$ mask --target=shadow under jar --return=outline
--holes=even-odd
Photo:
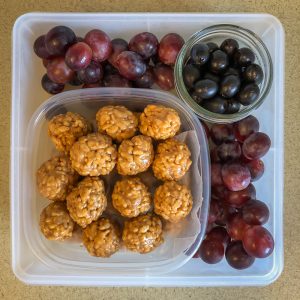
[[[237,121],[244,118],[250,114],[264,102],[271,88],[273,77],[273,72],[272,59],[266,46],[260,38],[256,34],[249,30],[235,25],[225,24],[221,24],[206,28],[192,35],[182,48],[177,58],[174,70],[175,86],[178,94],[185,103],[202,119],[209,122],[222,123],[229,123]],[[238,111],[234,113],[218,113],[210,111],[197,103],[198,99],[186,85],[184,81],[183,74],[184,67],[191,59],[191,50],[194,45],[201,43],[213,43],[220,47],[223,41],[229,39],[233,39],[238,42],[239,48],[247,48],[251,49],[255,57],[253,63],[259,65],[263,73],[263,79],[257,84],[259,88],[259,94],[256,100],[252,103],[248,105],[241,105]],[[200,80],[209,78],[213,80],[214,74],[206,67],[210,64],[210,60],[198,68],[206,70],[200,76]],[[223,75],[232,75],[232,69],[230,65],[222,71]],[[220,82],[217,82],[219,87],[218,93],[214,96],[220,98]],[[213,51],[218,51],[218,49],[209,49],[211,59]],[[242,87],[244,74],[240,74],[241,82]],[[233,100],[229,98],[225,104],[229,103]],[[205,99],[206,103],[209,103],[209,99]],[[246,68],[241,68],[241,73]],[[214,44],[209,44],[209,46]]]

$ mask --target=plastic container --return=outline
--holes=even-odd
[[[177,58],[176,64],[174,69],[176,90],[185,103],[198,115],[205,121],[219,123],[227,123],[237,121],[249,115],[256,109],[266,100],[272,84],[273,76],[273,64],[268,50],[263,41],[253,32],[245,28],[239,26],[227,24],[219,24],[217,25],[211,26],[193,34],[188,40],[182,48]],[[240,48],[245,47],[250,48],[255,55],[255,63],[261,66],[264,76],[262,82],[259,84],[260,92],[258,99],[248,106],[241,106],[241,109],[237,112],[233,114],[220,114],[211,112],[203,108],[195,102],[188,92],[183,81],[182,72],[184,65],[189,58],[191,48],[196,44],[202,42],[214,42],[220,46],[223,41],[229,38],[235,39],[239,44]]]
[[[103,14],[95,13],[91,14],[69,13],[34,13],[21,16],[16,22],[13,31],[13,58],[11,136],[11,214],[12,268],[16,276],[21,280],[29,284],[87,286],[249,286],[268,285],[279,277],[283,268],[283,131],[284,99],[284,43],[284,34],[283,29],[279,21],[271,15],[263,14],[167,14],[163,13],[151,14],[146,13],[130,14]],[[108,32],[112,38],[122,37],[128,40],[135,34],[144,31],[149,31],[157,34],[158,38],[169,32],[179,32],[186,40],[194,33],[209,26],[225,23],[234,24],[248,29],[254,32],[263,40],[270,52],[274,68],[273,84],[267,98],[254,114],[259,119],[261,131],[265,132],[270,136],[272,143],[271,149],[263,159],[266,167],[265,175],[255,185],[257,192],[258,198],[266,202],[270,209],[270,219],[266,225],[274,237],[275,241],[275,249],[272,255],[266,259],[257,259],[249,269],[239,271],[229,267],[225,260],[215,265],[207,265],[199,259],[192,259],[183,266],[175,271],[162,275],[151,276],[107,273],[99,274],[93,269],[83,272],[75,272],[63,267],[58,270],[51,265],[46,265],[35,256],[25,236],[22,216],[22,212],[26,207],[29,200],[22,192],[22,177],[24,166],[23,153],[27,150],[25,146],[26,142],[25,136],[30,118],[34,112],[49,96],[40,86],[40,81],[45,71],[40,60],[33,54],[32,45],[36,37],[44,33],[53,26],[60,24],[71,26],[79,36],[93,28],[99,28]]]

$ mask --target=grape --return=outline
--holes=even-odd
[[[111,64],[107,62],[104,62],[103,65],[104,74],[105,76],[113,74],[119,74],[118,70]]]
[[[243,219],[241,214],[239,213],[235,213],[228,219],[227,226],[227,231],[230,237],[235,240],[242,240],[244,236],[245,232],[250,226],[250,225],[246,223]]]
[[[210,204],[208,219],[208,222],[209,224],[214,223],[221,214],[221,207],[217,201],[213,199],[211,199]]]
[[[254,159],[256,160],[252,160],[246,163],[246,165],[248,168],[251,174],[251,181],[255,181],[261,178],[264,173],[264,165],[263,161],[259,159]]]
[[[52,59],[49,63],[47,67],[47,74],[48,76],[52,81],[57,83],[64,84],[72,80],[74,76],[74,71],[69,68],[66,64],[64,58],[65,57],[59,57]]]
[[[210,232],[206,235],[206,239],[208,240],[212,240],[213,239],[221,241],[226,248],[227,245],[230,241],[230,237],[227,232],[225,228],[220,226],[217,226],[215,227],[209,231]]]
[[[259,258],[264,258],[269,256],[273,252],[274,246],[274,242],[273,238],[271,234],[268,230],[261,226],[254,226],[249,228],[245,231],[245,233],[243,239],[243,245],[246,252],[250,255]]]
[[[179,35],[175,33],[169,33],[162,38],[159,45],[158,53],[160,61],[168,65],[174,65],[176,61],[177,56],[181,49],[184,44],[184,39]]]
[[[241,155],[241,148],[239,142],[234,141],[232,142],[227,142],[223,143],[217,147],[217,154],[220,159],[222,162],[226,162],[238,159]]]
[[[155,82],[161,89],[166,90],[170,90],[174,88],[174,76],[173,69],[167,65],[159,64],[154,67]]]
[[[211,127],[210,134],[211,138],[213,142],[217,145],[219,145],[225,142],[232,141],[234,141],[234,137],[233,128],[231,124],[215,124]]]
[[[236,269],[240,270],[245,269],[249,267],[254,263],[255,259],[254,257],[247,254],[243,247],[242,242],[238,241],[233,241],[227,246],[226,250],[225,255],[227,261],[230,266]]]
[[[221,164],[217,163],[212,163],[211,166],[211,186],[222,185],[223,185],[222,177],[221,172],[221,168],[222,168]]]
[[[146,65],[141,56],[138,54],[132,51],[122,51],[118,56],[116,61],[115,62],[115,66],[118,70],[121,75],[126,78],[130,80],[136,80],[142,76],[146,71]]]
[[[221,241],[214,239],[204,239],[201,244],[199,250],[198,249],[201,258],[203,261],[209,264],[213,264],[217,263],[223,259],[225,250],[222,241]]]
[[[154,84],[155,78],[154,80],[154,75],[153,68],[150,66],[148,66],[145,73],[139,78],[135,81],[133,83],[135,87],[140,88],[152,88],[150,87]]]
[[[229,190],[234,191],[239,191],[244,189],[250,184],[251,176],[249,169],[245,166],[238,163],[226,163],[222,168],[222,178],[225,185]]]
[[[93,55],[92,59],[97,62],[101,62],[107,60],[110,55],[112,51],[112,45],[111,41],[109,37],[106,33],[102,31],[97,29],[93,29],[86,34],[84,41],[91,47],[93,54]]]
[[[251,184],[249,184],[248,187],[243,190],[239,191],[229,191],[227,192],[225,198],[224,196],[224,201],[229,205],[233,207],[239,208],[243,206],[249,201],[256,198],[256,191],[255,187]]]
[[[227,188],[223,185],[220,185],[216,186],[212,186],[212,195],[211,195],[213,199],[222,200],[226,198],[227,197],[227,193],[229,192]]]
[[[68,83],[73,86],[78,86],[83,84],[83,83],[78,77],[78,75],[76,71],[73,78],[71,81],[68,82]]]
[[[71,46],[67,51],[65,57],[65,61],[68,66],[73,70],[77,71],[85,68],[90,64],[92,57],[92,51],[90,47],[87,44],[83,42],[79,42]]]
[[[221,162],[221,161],[218,155],[217,151],[217,147],[216,147],[212,149],[211,149],[210,153],[210,157],[211,163],[217,163]]]
[[[143,32],[136,35],[130,40],[129,44],[129,48],[130,50],[135,52],[142,56],[143,59],[147,59],[151,57],[157,53],[158,45],[158,41],[155,35],[151,33],[147,32]]]
[[[50,59],[42,59],[42,60],[43,65],[46,69],[50,61]]]
[[[236,209],[230,206],[224,204],[224,203],[220,205],[221,214],[220,212],[220,214],[215,222],[218,225],[222,226],[226,226],[228,222],[232,215],[234,215],[237,211]]]
[[[111,74],[104,77],[103,82],[105,87],[130,87],[132,86],[131,82],[127,79],[123,77],[119,74]]]
[[[56,83],[51,80],[50,79],[47,75],[46,73],[42,78],[41,83],[42,86],[45,91],[51,94],[55,94],[59,93],[63,91],[65,85],[63,84]]]
[[[242,211],[242,215],[245,222],[250,225],[262,225],[266,223],[268,221],[269,217],[269,210],[266,204],[261,201],[257,200],[251,200],[243,207]]]
[[[121,52],[129,50],[128,49],[128,43],[124,40],[120,38],[116,38],[118,39],[114,39],[111,41],[112,45],[112,52],[108,59],[108,62],[112,65],[114,66],[118,56]]]
[[[78,78],[84,83],[96,83],[100,81],[103,77],[103,69],[101,65],[93,61],[86,67],[87,68],[78,71]]]
[[[39,57],[43,59],[47,59],[51,58],[51,54],[48,51],[45,44],[45,35],[40,35],[35,41],[33,47],[35,54]]]
[[[235,136],[238,141],[242,142],[253,133],[259,131],[259,124],[258,119],[251,115],[247,117],[235,123],[234,123],[233,127]]]
[[[57,26],[53,28],[46,34],[45,39],[45,43],[47,50],[51,55],[60,56],[64,55],[69,47],[77,41],[75,33],[69,28],[65,26]]]
[[[256,132],[256,133],[251,134],[244,142],[242,147],[243,155],[247,158],[251,160],[260,158],[266,154],[270,148],[271,144],[271,141],[269,137],[264,133],[260,132]]]

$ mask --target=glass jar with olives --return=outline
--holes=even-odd
[[[210,122],[223,123],[233,122],[244,118],[261,105],[266,99],[272,84],[273,70],[271,57],[267,48],[263,42],[256,34],[249,30],[235,25],[222,24],[206,28],[192,35],[182,48],[177,58],[174,71],[176,89],[179,95],[192,110],[202,119]]]

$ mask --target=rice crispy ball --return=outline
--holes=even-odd
[[[154,159],[152,167],[155,177],[163,181],[178,180],[182,178],[186,173],[191,165],[192,162],[190,158],[191,154],[186,144],[175,139],[168,139],[158,145],[156,155]]]
[[[180,128],[181,124],[180,118],[178,114],[174,109],[170,108],[160,105],[148,105],[144,110],[140,117],[140,123],[139,128],[141,133],[145,135],[149,136],[156,140],[164,140],[172,137],[176,135]]]
[[[163,236],[162,223],[159,217],[147,214],[148,215],[141,215],[135,218],[125,221],[125,224],[122,237],[125,245],[129,250],[141,253],[141,254],[148,253],[152,251],[164,242]]]
[[[117,153],[116,146],[112,143],[112,139],[105,135],[98,133],[93,133],[86,136],[82,137],[76,142],[75,142],[70,151],[70,157],[73,168],[82,176],[95,176],[106,175],[110,173],[113,169],[116,163],[117,157]]]
[[[122,216],[131,218],[147,212],[151,207],[151,196],[145,184],[141,180],[140,178],[136,177],[134,178],[128,178],[117,181],[114,187],[112,195],[112,203],[114,207]]]
[[[137,130],[138,126],[138,120],[135,114],[127,109],[126,107],[122,106],[115,106],[109,105],[111,106],[104,106],[98,111],[96,115],[96,119],[98,127],[98,132],[104,133],[108,135],[118,142],[121,142],[122,140],[130,138],[134,136]]]
[[[120,247],[121,241],[120,237],[121,237],[120,231],[117,225],[109,219],[103,217],[98,220],[92,223],[86,227],[83,231],[83,243],[90,255],[100,257],[109,257],[113,254],[118,251]]]
[[[191,192],[187,186],[181,185],[174,181],[169,181],[158,187],[155,192],[154,197],[154,209],[155,213],[161,216],[166,220],[173,223],[176,223],[184,219],[190,212],[192,208],[193,202],[192,196]]]
[[[66,206],[64,202],[53,202],[43,209],[40,218],[40,229],[43,234],[47,239],[52,240],[62,241],[71,237],[73,232],[74,226],[75,225],[68,212]]]
[[[69,192],[77,182],[79,177],[78,173],[72,168],[71,163],[68,157],[64,156],[55,156],[43,163],[37,171],[36,175],[36,179],[37,187],[41,195],[46,198],[50,200],[57,201],[65,201],[66,197]]]
[[[121,143],[118,150],[117,169],[118,173],[122,175],[135,175],[148,169],[153,161],[154,155],[154,151],[151,138],[143,135],[138,135],[131,139],[125,140]]]
[[[77,141],[79,137],[86,135],[91,131],[90,125],[86,119],[77,113],[68,112],[65,114],[60,114],[55,116],[49,121],[48,126],[48,134],[55,146],[57,150],[63,152],[68,153],[73,144]]]
[[[79,225],[84,228],[89,224],[98,219],[106,208],[107,204],[107,199],[105,193],[104,182],[97,177],[85,177],[71,192],[66,198],[67,202],[67,207],[73,220]]]

